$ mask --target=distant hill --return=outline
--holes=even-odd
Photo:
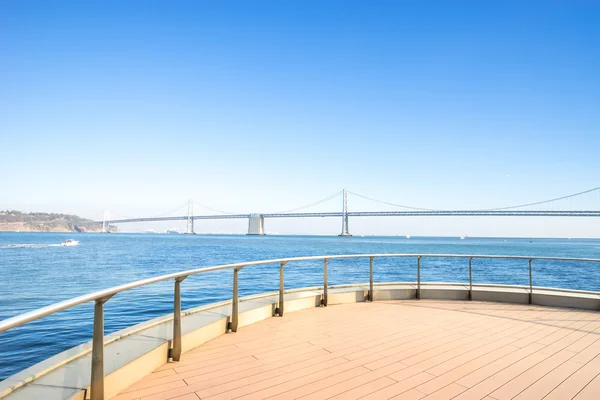
[[[11,210],[5,211],[0,211],[0,231],[19,232],[73,232],[77,231],[76,226],[83,232],[97,232],[102,230],[101,225],[77,226],[91,220],[68,214],[46,213],[23,213],[19,211]],[[116,226],[110,226],[109,231],[117,231]]]

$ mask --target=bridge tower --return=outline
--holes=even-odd
[[[193,208],[193,201],[191,198],[188,202],[188,210],[187,225],[186,234],[195,234],[194,229]]]
[[[343,188],[343,200],[342,221],[342,230],[340,235],[338,236],[352,236],[349,232],[348,219],[347,198],[347,190]]]
[[[264,219],[263,215],[259,214],[251,214],[249,215],[249,219],[248,230],[247,235],[264,235]]]
[[[105,221],[109,220],[109,210],[105,210],[103,216],[102,232],[105,233],[109,232],[107,222]]]

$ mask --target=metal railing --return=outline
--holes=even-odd
[[[323,293],[321,302],[322,306],[327,306],[328,294],[328,261],[334,259],[369,258],[369,283],[368,300],[373,302],[374,296],[373,266],[375,258],[417,258],[417,279],[416,298],[421,299],[421,258],[455,258],[468,259],[469,273],[469,282],[468,299],[472,300],[472,263],[473,259],[506,259],[527,260],[529,269],[529,303],[532,304],[533,292],[533,275],[532,260],[588,262],[600,263],[600,259],[548,257],[496,255],[429,254],[354,254],[350,255],[334,255],[299,257],[246,262],[195,269],[149,278],[102,290],[67,300],[1,321],[0,322],[0,333],[63,310],[92,301],[95,301],[92,344],[91,383],[91,400],[104,400],[104,305],[111,297],[121,292],[163,281],[174,280],[174,293],[173,338],[169,356],[174,361],[179,361],[182,349],[181,338],[181,282],[189,276],[210,272],[229,269],[233,271],[232,315],[227,329],[236,333],[238,326],[238,273],[242,268],[269,264],[280,264],[279,304],[275,310],[276,314],[282,317],[284,313],[284,268],[287,263],[298,261],[323,260]]]

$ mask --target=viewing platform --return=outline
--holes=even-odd
[[[538,399],[548,395],[547,399],[597,399],[600,392],[600,313],[547,307],[479,302],[424,300],[407,300],[337,305],[291,313],[283,318],[270,318],[240,329],[235,335],[223,335],[186,353],[178,363],[169,362],[119,394],[114,400],[155,399],[330,399],[451,399],[483,399]]]
[[[533,262],[539,260],[586,262],[597,269],[600,260],[539,257],[424,254],[371,254],[306,257],[250,262],[191,270],[139,281],[87,295],[0,322],[0,332],[87,301],[95,301],[94,340],[52,357],[0,383],[0,399],[113,399],[117,400],[200,399],[488,399],[598,399],[600,395],[600,292],[533,287]],[[119,292],[165,280],[174,280],[174,313],[104,336],[103,331],[103,305]],[[220,270],[233,270],[232,300],[181,311],[182,280],[195,275]],[[477,258],[522,260],[530,278],[529,286],[473,284],[471,264]],[[238,298],[238,271],[263,264],[280,264],[280,291]],[[420,281],[422,258],[462,258],[470,265],[468,283],[426,283]],[[373,269],[377,259],[385,256],[416,259],[417,282],[373,282]],[[362,284],[328,286],[328,261],[337,258],[363,258],[371,281]],[[322,260],[324,286],[285,290],[284,268],[293,268],[294,261]]]

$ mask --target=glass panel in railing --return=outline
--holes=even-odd
[[[0,381],[16,373],[65,350],[91,340],[93,320],[93,302],[77,306],[40,319],[33,321],[0,334],[0,341],[2,345],[0,349]]]
[[[373,269],[374,283],[401,282],[416,282],[417,278],[417,257],[379,257],[374,259],[373,264]]]
[[[529,286],[529,273],[528,260],[524,259],[506,259],[500,258],[496,259],[478,258],[474,258],[472,268],[473,284],[490,284],[513,285]]]
[[[305,261],[294,261],[285,265],[285,290],[290,289],[317,286],[323,286],[323,260],[309,260]],[[277,277],[280,275],[277,271]]]
[[[572,261],[533,260],[533,285],[543,287],[593,291],[600,291],[600,263]]]
[[[423,257],[421,260],[421,282],[440,282],[463,283],[468,283],[468,258]]]
[[[369,282],[369,259],[364,257],[359,258],[331,259],[328,263],[328,281],[329,285],[343,285]]]

